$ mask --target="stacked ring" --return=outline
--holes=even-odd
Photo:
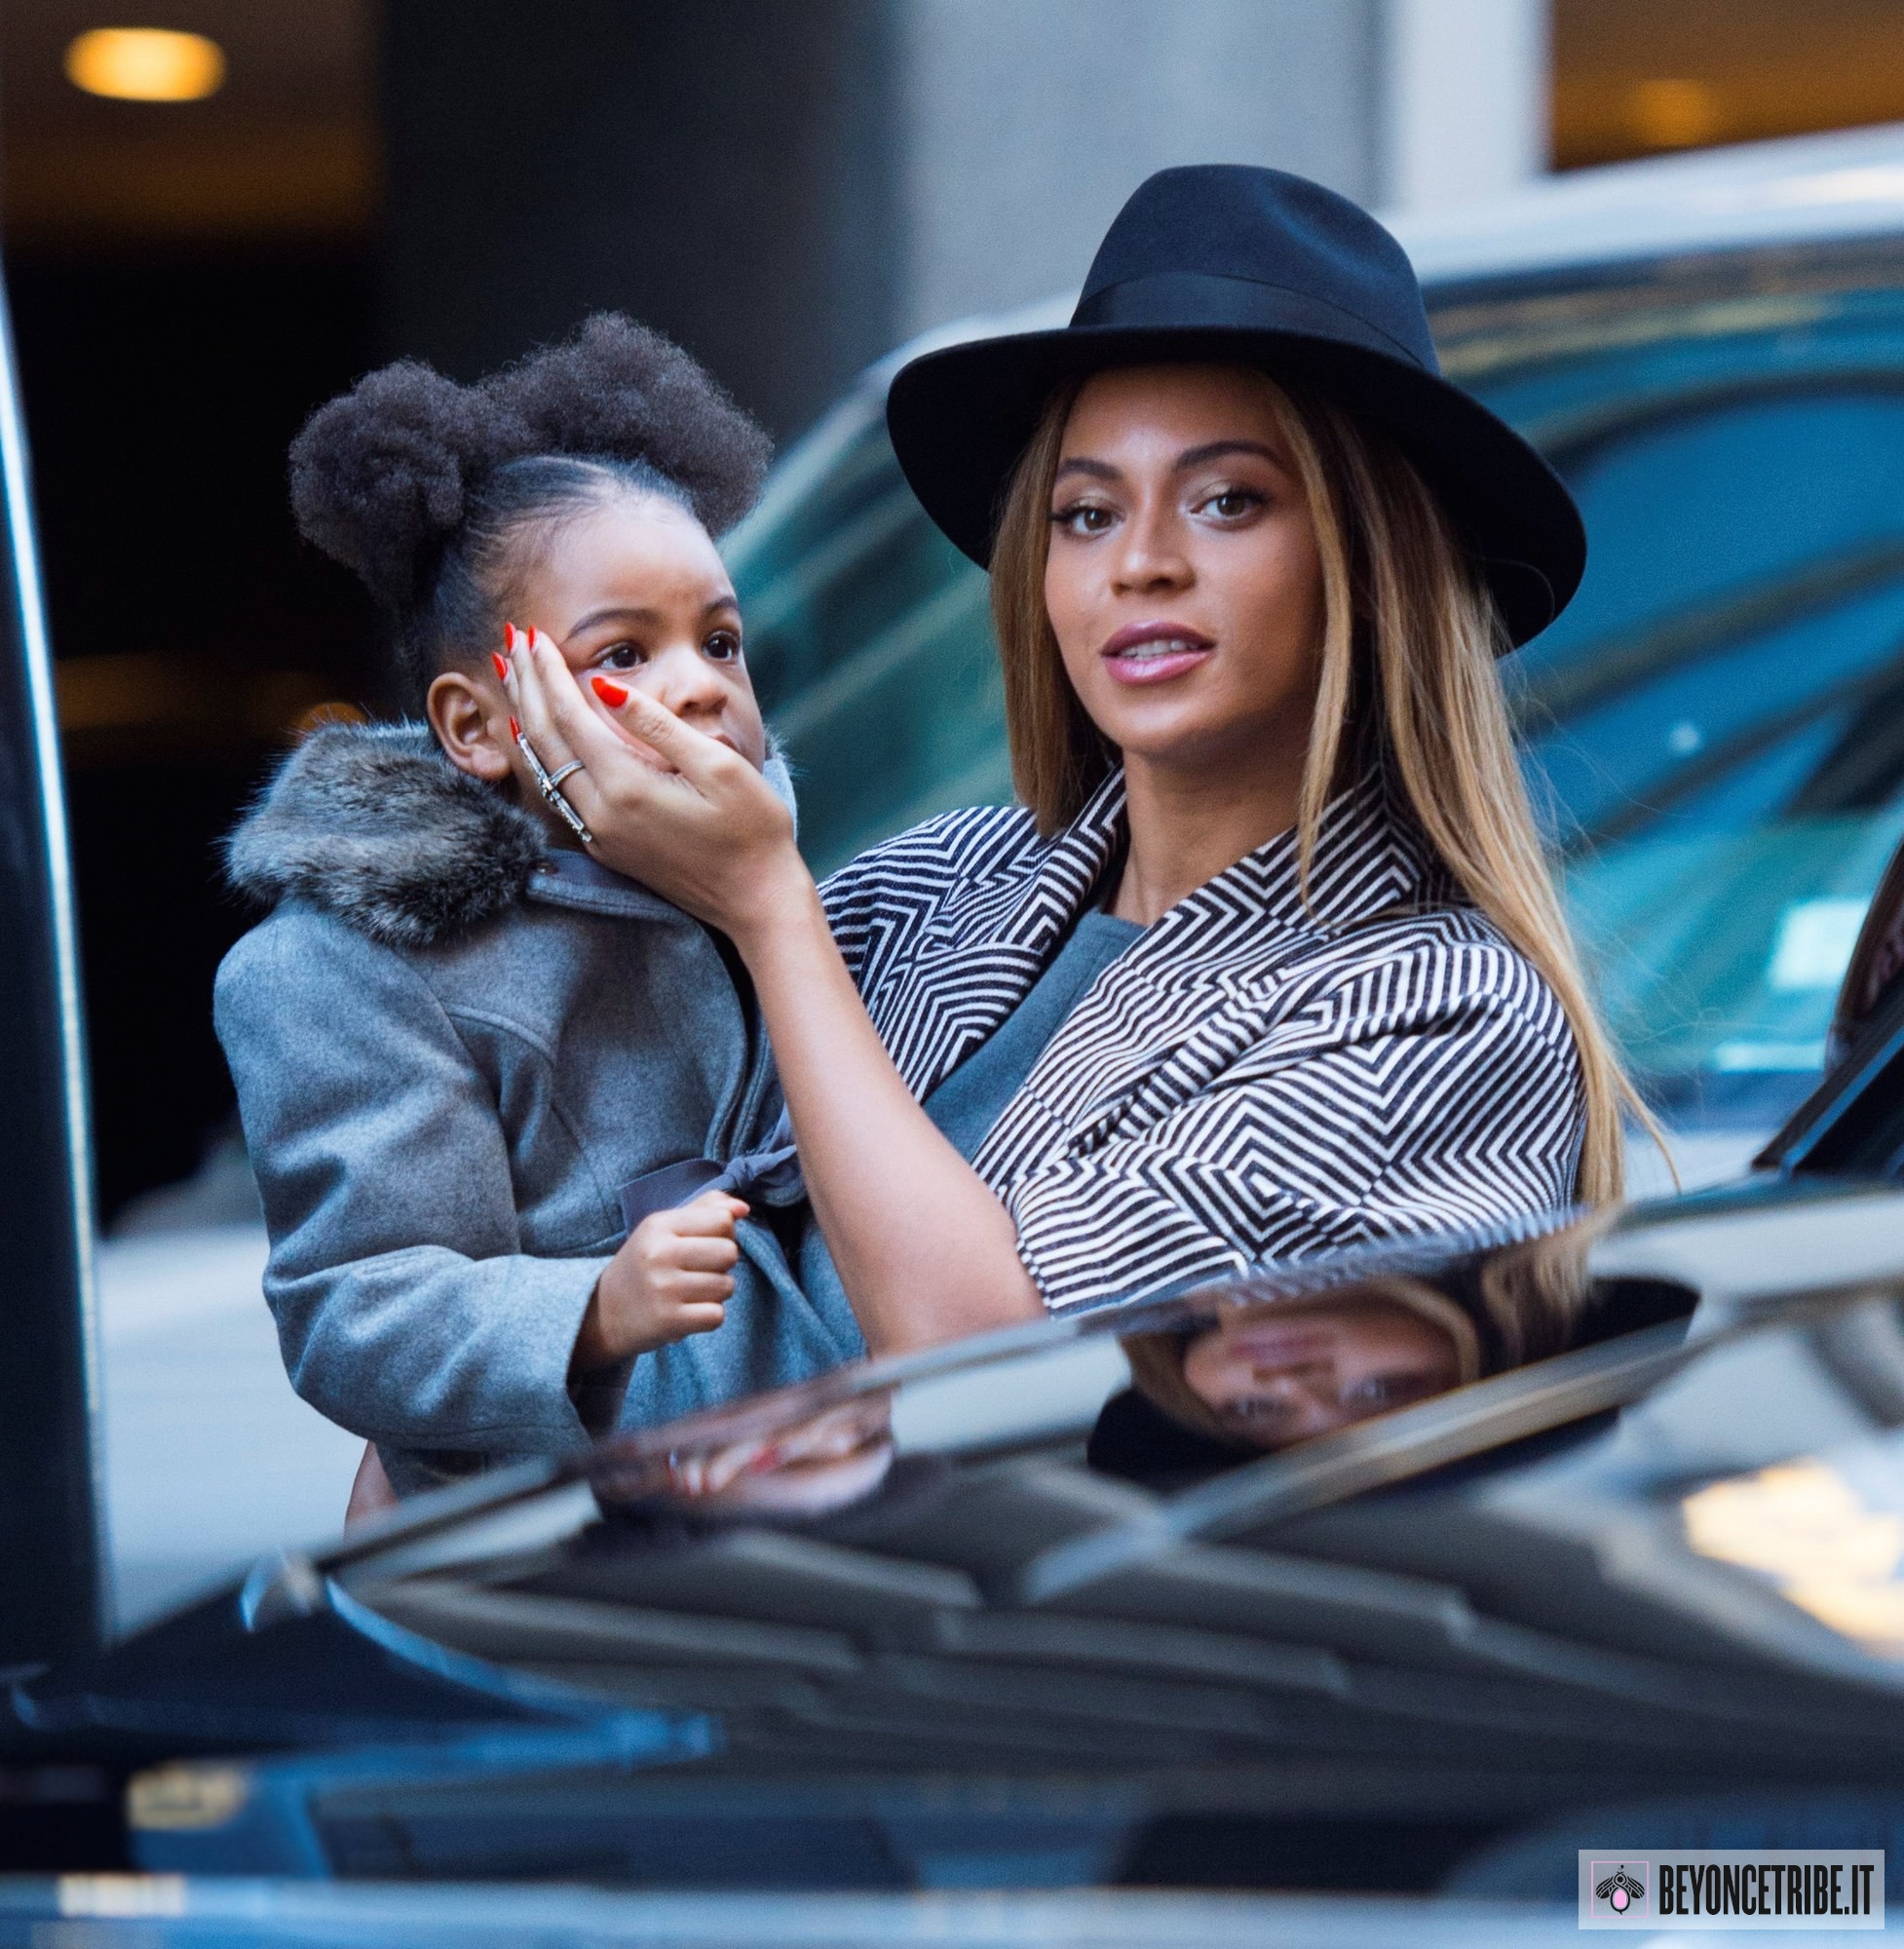
[[[523,732],[518,728],[515,732],[515,741],[531,770],[542,797],[560,817],[583,845],[591,844],[593,837],[581,817],[559,787],[562,781],[585,768],[581,760],[572,758],[552,775],[548,772]]]

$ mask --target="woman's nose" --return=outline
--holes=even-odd
[[[1252,1377],[1254,1391],[1260,1395],[1276,1400],[1285,1413],[1293,1417],[1314,1417],[1326,1411],[1335,1401],[1334,1365],[1325,1360],[1256,1367]]]
[[[1182,587],[1191,579],[1190,565],[1170,510],[1161,507],[1154,510],[1139,510],[1124,523],[1119,539],[1121,546],[1112,568],[1117,589],[1133,592]]]

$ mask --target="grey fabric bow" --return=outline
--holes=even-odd
[[[806,1196],[789,1118],[784,1108],[762,1145],[722,1163],[712,1159],[689,1159],[647,1172],[624,1185],[617,1194],[623,1215],[630,1232],[652,1213],[680,1206],[711,1188],[721,1190],[751,1204],[789,1205]]]

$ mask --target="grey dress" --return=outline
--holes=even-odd
[[[1099,975],[1142,936],[1142,927],[1094,907],[1084,912],[1025,996],[986,1041],[928,1095],[922,1106],[936,1127],[970,1163],[1069,1015],[1092,989]],[[834,1262],[817,1223],[810,1220],[800,1244],[798,1262],[801,1284],[814,1301],[837,1309],[850,1307]]]
[[[375,1440],[400,1494],[502,1459],[573,1447],[616,1425],[645,1424],[824,1371],[863,1350],[844,1298],[807,1299],[769,1228],[748,1220],[728,1321],[571,1393],[568,1369],[575,1337],[599,1273],[626,1235],[621,1193],[633,1179],[689,1158],[727,1159],[759,1143],[781,1108],[769,1051],[715,937],[682,911],[580,856],[548,853],[539,827],[499,793],[448,766],[422,726],[328,727],[301,744],[229,847],[234,882],[274,908],[226,957],[215,983],[215,1024],[230,1066],[272,1242],[265,1286],[292,1385],[332,1421]]]

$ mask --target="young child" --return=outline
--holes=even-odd
[[[532,629],[553,640],[610,724],[637,687],[740,751],[791,795],[750,688],[734,592],[712,541],[758,493],[768,441],[686,354],[652,332],[604,315],[564,343],[469,388],[409,362],[379,370],[315,414],[291,449],[292,502],[301,532],[361,577],[390,613],[395,669],[423,722],[321,728],[299,745],[228,845],[232,881],[272,909],[220,967],[214,1007],[272,1238],[265,1286],[293,1386],[327,1417],[369,1437],[400,1495],[504,1458],[545,1452],[824,1370],[862,1350],[844,1308],[803,1295],[772,1232],[722,1190],[673,1201],[765,1140],[781,1106],[739,959],[700,923],[590,859],[515,736],[501,679],[510,647]]]

